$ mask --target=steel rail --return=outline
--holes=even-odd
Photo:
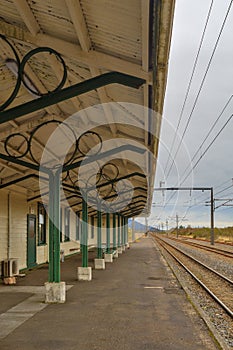
[[[185,244],[199,248],[205,250],[218,254],[224,256],[231,258],[233,258],[233,252],[227,251],[220,249],[219,249],[215,247],[211,248],[211,247],[199,244],[194,242],[184,241],[175,238],[167,237],[170,239],[179,242],[183,244]]]
[[[158,240],[160,245],[181,265],[198,283],[198,284],[202,286],[205,291],[224,309],[229,316],[233,317],[233,311],[218,298],[201,280],[186,266],[170,251],[166,248],[165,244],[179,251],[183,254],[187,256],[189,258],[197,262],[201,265],[217,275],[227,281],[228,283],[233,284],[233,281],[232,281],[226,277],[220,274],[216,271],[203,264],[197,260],[193,258],[187,254],[181,251],[177,248],[164,241],[160,238],[156,237],[156,239],[154,236],[154,239]],[[160,242],[162,241],[163,243]]]

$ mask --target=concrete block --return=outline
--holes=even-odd
[[[95,269],[104,270],[105,268],[105,260],[103,259],[94,259],[94,263]]]
[[[7,285],[11,285],[16,284],[16,277],[14,276],[10,277],[4,277],[3,280],[4,284]]]
[[[109,262],[112,263],[113,261],[113,254],[109,254],[105,253],[104,256],[104,258],[105,262]]]
[[[119,250],[115,251],[115,254],[113,256],[114,260],[116,258],[118,258],[118,254],[119,256],[118,251]]]
[[[122,248],[122,252],[125,252],[125,245],[123,245]]]
[[[119,247],[117,248],[118,254],[122,254],[122,247]]]
[[[49,283],[51,282],[46,282],[45,285],[45,303],[64,303],[66,300],[66,287],[65,282],[61,282],[57,283],[55,282]]]
[[[126,243],[125,248],[127,249],[131,248],[130,247],[129,243]]]
[[[80,281],[91,281],[92,279],[92,268],[90,267],[78,267],[77,270],[77,279]]]

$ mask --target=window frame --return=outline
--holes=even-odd
[[[76,212],[76,240],[79,241],[80,241],[81,233],[81,220],[80,216],[81,217],[79,212]]]
[[[38,242],[38,246],[46,245],[47,243],[47,215],[46,208],[44,204],[40,202],[38,202],[37,205],[37,232]],[[40,223],[41,217],[40,215],[43,215],[43,223],[44,224]],[[41,225],[43,225],[42,229],[41,227],[40,224]]]
[[[64,213],[64,242],[66,242],[70,241],[70,210],[69,208],[65,208]]]

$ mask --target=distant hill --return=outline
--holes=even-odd
[[[135,220],[134,223],[135,231],[138,232],[146,232],[146,225],[143,224],[138,222],[138,221]],[[128,224],[129,228],[133,229],[132,228],[132,219],[129,219]],[[148,225],[148,230],[153,231],[157,230],[156,231],[158,230],[153,227],[149,226]]]

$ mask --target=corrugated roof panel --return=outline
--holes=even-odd
[[[81,0],[81,4],[87,24],[89,33],[93,46],[96,50],[108,53],[118,57],[126,58],[129,60],[141,62],[141,0],[120,0],[116,1],[110,0]]]
[[[0,1],[0,17],[5,21],[13,25],[16,25],[23,29],[25,29],[27,28],[16,8],[13,2],[9,0],[4,0],[6,1]]]
[[[65,5],[65,1],[62,0],[44,1],[29,0],[28,3],[42,31],[47,34],[71,42],[78,43],[78,39],[75,32],[67,7]]]
[[[74,83],[76,83],[80,81],[92,78],[89,67],[81,64],[77,62],[66,57],[65,60],[65,61],[67,68],[68,73],[70,73],[69,79],[70,77],[72,81]]]
[[[144,104],[143,95],[143,88],[138,89],[138,90],[130,88],[124,86],[123,88],[121,85],[120,89],[116,84],[112,84],[107,87],[107,93],[114,101],[119,102],[125,102],[138,104],[142,105]]]

